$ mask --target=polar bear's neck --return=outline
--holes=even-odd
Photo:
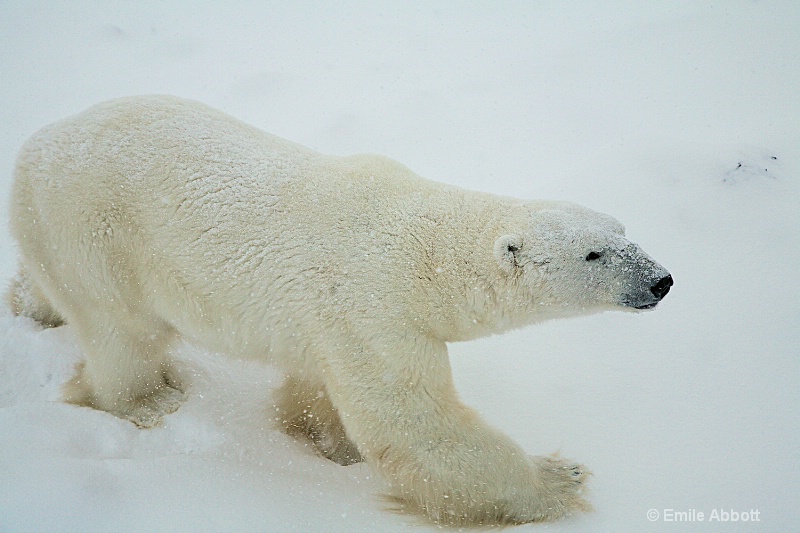
[[[426,214],[416,222],[417,229],[426,239],[420,239],[420,245],[426,247],[421,272],[426,301],[432,321],[430,325],[437,337],[447,341],[463,341],[511,329],[531,322],[531,311],[517,283],[510,283],[508,276],[502,272],[494,255],[494,245],[498,237],[522,229],[527,223],[527,210],[520,201],[488,194],[448,188],[426,201]]]
[[[376,303],[375,295],[381,294],[382,313],[368,315],[376,319],[400,320],[424,329],[438,340],[461,341],[497,333],[532,322],[531,303],[520,284],[502,270],[494,254],[495,242],[501,236],[525,231],[529,224],[530,210],[522,200],[466,190],[421,178],[399,163],[380,156],[361,155],[324,159],[326,181],[315,181],[313,189],[301,193],[313,194],[320,212],[335,214],[347,223],[348,234],[342,235],[340,225],[308,213],[300,215],[304,223],[313,223],[321,235],[330,235],[330,242],[351,242],[342,261],[350,266],[346,271],[362,273],[352,280],[352,297]],[[332,255],[341,254],[343,249],[329,249]],[[377,247],[386,251],[380,255],[371,252]]]

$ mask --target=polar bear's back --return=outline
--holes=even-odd
[[[81,288],[86,298],[124,298],[128,301],[144,301],[147,292],[163,294],[169,288],[196,295],[219,294],[235,280],[241,280],[237,290],[247,294],[255,265],[266,262],[265,251],[281,247],[275,241],[289,222],[278,214],[286,211],[287,190],[307,180],[309,167],[327,158],[309,149],[264,132],[199,103],[166,96],[129,97],[101,104],[44,128],[28,140],[18,156],[11,208],[12,231],[20,243],[23,259],[29,270],[46,272],[60,279],[38,279],[40,285],[76,286],[91,278],[94,285]]]
[[[234,178],[238,183],[237,189],[229,192],[260,196],[298,172],[305,164],[321,156],[311,150],[248,125],[203,104],[170,96],[141,96],[118,99],[97,105],[79,114],[43,128],[24,145],[18,161],[18,180],[21,174],[36,188],[62,190],[86,185],[86,173],[92,174],[94,191],[105,186],[140,194],[184,183],[189,191],[220,192],[232,186]]]
[[[74,203],[70,199],[82,199],[81,211],[87,210],[86,203],[104,203],[103,208],[126,209],[125,204],[134,204],[130,211],[147,211],[146,222],[169,216],[170,212],[160,212],[161,206],[176,206],[182,221],[187,221],[203,212],[214,220],[205,221],[217,226],[229,215],[246,217],[263,222],[282,200],[289,200],[293,205],[282,205],[283,209],[296,209],[328,194],[335,196],[342,194],[355,204],[357,195],[368,197],[378,189],[384,197],[425,188],[428,183],[393,161],[377,156],[329,157],[251,126],[201,103],[170,96],[138,96],[109,101],[43,128],[24,145],[17,162],[16,187],[21,196],[36,195],[37,203],[49,211],[69,210]]]
[[[330,157],[261,131],[197,102],[162,96],[128,98],[105,103],[44,128],[27,142],[18,158],[12,205],[12,231],[20,243],[23,261],[50,298],[65,302],[76,295],[92,301],[122,301],[146,307],[176,324],[189,331],[212,316],[235,320],[258,315],[262,329],[269,310],[296,307],[295,318],[309,308],[298,295],[315,294],[341,282],[331,279],[344,272],[377,267],[366,260],[377,245],[387,247],[385,233],[401,238],[408,216],[433,205],[430,197],[444,190],[389,159],[376,156]]]
[[[24,145],[17,162],[12,219],[18,227],[38,221],[38,227],[28,229],[46,233],[69,224],[95,235],[114,231],[106,226],[115,217],[123,218],[127,226],[145,234],[154,246],[181,246],[212,230],[230,234],[230,246],[241,247],[241,243],[257,237],[260,227],[274,219],[274,210],[289,194],[287,190],[307,180],[312,173],[307,169],[326,158],[307,148],[259,130],[200,103],[168,96],[144,96],[119,99],[97,105],[79,114],[43,128]],[[156,242],[171,233],[176,234],[167,242]]]

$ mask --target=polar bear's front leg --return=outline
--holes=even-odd
[[[452,382],[446,348],[443,343],[418,343],[408,348],[410,355],[380,349],[342,355],[326,369],[330,394],[341,415],[347,431],[368,463],[374,466],[391,484],[393,495],[408,510],[421,513],[438,523],[457,525],[482,525],[556,520],[577,510],[587,510],[591,507],[582,497],[588,472],[581,466],[555,457],[530,457],[509,438],[487,425],[474,411],[459,402]]]

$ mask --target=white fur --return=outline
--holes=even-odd
[[[178,407],[183,395],[170,374],[167,348],[178,335],[217,351],[271,360],[289,376],[277,399],[285,430],[311,438],[321,453],[342,464],[364,459],[386,477],[398,501],[438,522],[454,524],[513,523],[552,519],[589,506],[581,497],[586,471],[556,457],[533,458],[459,402],[451,377],[446,342],[476,338],[545,319],[617,308],[666,272],[624,239],[622,226],[609,217],[572,204],[524,201],[463,190],[420,178],[396,162],[377,156],[329,157],[265,133],[200,104],[167,96],[128,98],[105,103],[43,129],[25,144],[18,161],[12,206],[12,228],[22,250],[21,273],[9,296],[17,311],[56,326],[60,316],[78,332],[88,359],[68,388],[68,399],[150,426]],[[604,251],[601,261],[587,262],[587,252]]]

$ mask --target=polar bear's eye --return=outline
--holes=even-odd
[[[599,259],[603,254],[599,252],[594,252],[594,251],[589,253],[586,257],[586,261],[593,261]]]

